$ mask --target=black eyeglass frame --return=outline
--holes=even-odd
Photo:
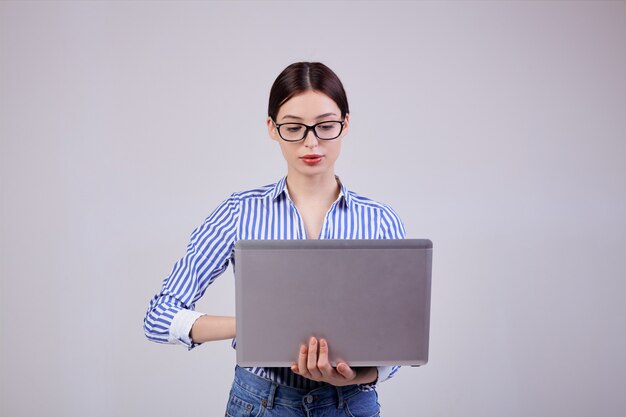
[[[313,125],[308,125],[301,123],[294,122],[290,122],[279,124],[272,120],[277,130],[279,137],[283,140],[287,142],[293,143],[303,141],[307,136],[310,130],[312,130],[316,138],[320,140],[328,141],[337,139],[341,134],[345,125],[345,120],[328,120],[317,123]],[[341,127],[339,132],[336,137],[332,138],[320,138],[317,134],[315,128],[319,125],[326,123],[340,123]],[[296,140],[286,139],[281,135],[280,131],[280,127],[284,125],[299,125],[305,127],[305,132],[302,138]]]

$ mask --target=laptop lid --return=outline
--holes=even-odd
[[[423,365],[428,361],[432,251],[432,241],[423,239],[405,239],[401,240],[239,240],[235,246],[237,365],[248,367],[289,367],[296,361],[300,344],[306,344],[311,336],[327,339],[329,346],[329,358],[334,367],[340,359],[352,366]]]

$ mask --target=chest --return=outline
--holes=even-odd
[[[319,239],[328,211],[324,208],[302,208],[298,209],[304,228],[306,231],[306,239]]]
[[[249,201],[241,205],[241,214],[238,219],[237,226],[236,239],[273,239],[277,240],[292,239],[378,239],[381,219],[378,211],[373,208],[355,205],[348,207],[341,205],[331,206],[328,210],[311,209],[307,207],[297,207],[292,202],[283,200],[266,202]]]

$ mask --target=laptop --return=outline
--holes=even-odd
[[[432,253],[432,241],[425,239],[405,239],[401,240],[239,240],[235,246],[236,333],[237,337],[236,351],[237,365],[245,367],[289,367],[297,360],[300,344],[307,344],[310,337],[324,338],[328,341],[330,362],[334,367],[340,359],[351,366],[422,365],[428,362]]]

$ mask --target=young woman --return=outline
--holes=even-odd
[[[287,175],[276,183],[248,191],[235,193],[221,204],[193,233],[185,256],[177,262],[157,295],[152,299],[144,321],[145,334],[150,340],[166,343],[181,343],[190,349],[209,341],[236,338],[235,318],[208,315],[194,311],[195,304],[212,282],[225,270],[232,259],[235,241],[242,239],[400,239],[406,236],[402,222],[392,209],[348,190],[335,174],[334,165],[340,153],[342,141],[349,131],[350,117],[347,99],[342,83],[333,71],[321,63],[300,62],[288,66],[276,79],[270,91],[267,124],[269,136],[278,143],[287,163]],[[332,341],[318,340],[312,337],[307,345],[302,345],[291,368],[236,368],[234,381],[225,415],[305,416],[314,415],[334,416],[374,416],[380,414],[375,385],[393,376],[399,367],[374,367],[352,368],[345,362],[330,367],[328,354]]]

